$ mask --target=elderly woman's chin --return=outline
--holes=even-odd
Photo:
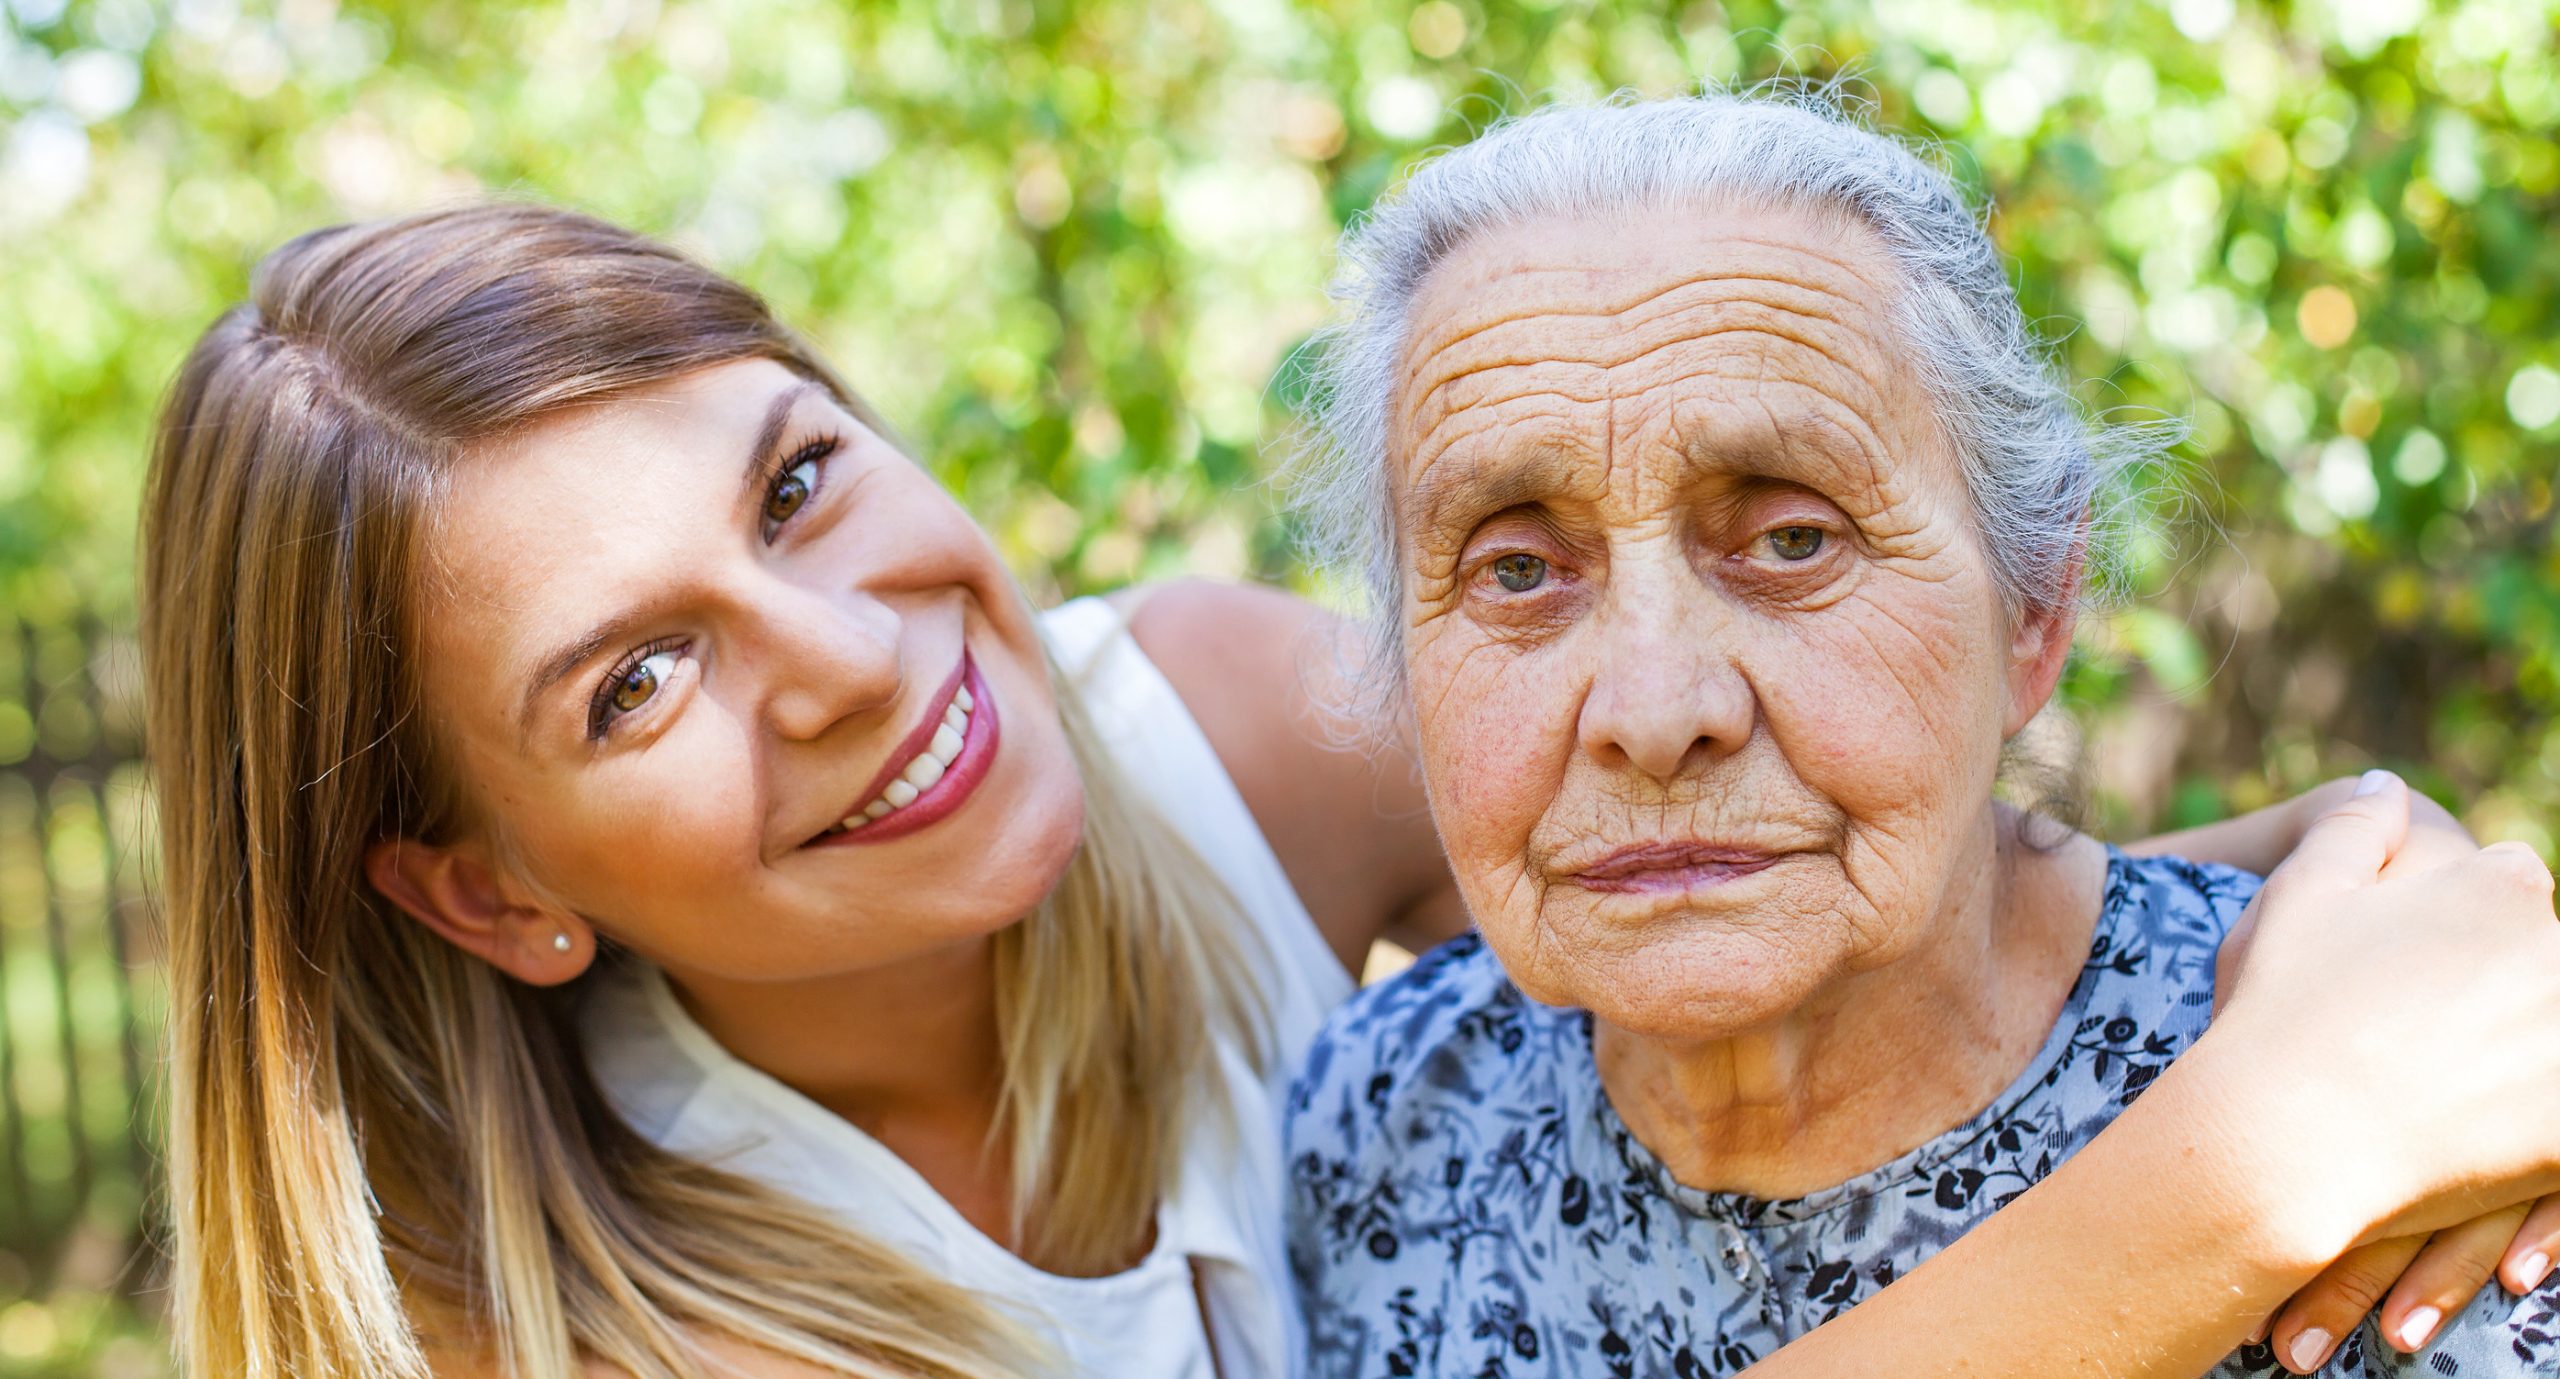
[[[1863,916],[1836,853],[1812,851],[1785,854],[1737,873],[1711,864],[1650,884],[1623,885],[1586,877],[1546,883],[1533,909],[1478,907],[1479,925],[1495,950],[1513,956],[1507,966],[1521,992],[1544,1004],[1588,1010],[1602,1023],[1628,1033],[1668,1041],[1725,1039],[1753,1032],[1799,1012],[1847,975],[1891,963],[1918,941],[1911,929]]]

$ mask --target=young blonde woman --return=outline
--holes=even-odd
[[[1330,625],[1281,594],[1196,586],[1033,614],[982,534],[828,368],[747,292],[642,237],[555,210],[498,205],[314,233],[279,249],[186,361],[163,416],[146,502],[142,599],[172,980],[178,1325],[190,1373],[268,1379],[335,1376],[1284,1375],[1295,1361],[1296,1319],[1281,1260],[1275,1105],[1296,1055],[1374,937],[1448,927],[1446,876],[1404,771],[1320,745],[1301,672]],[[2396,1126],[2387,1112],[2399,1080],[2473,1078],[2486,1117],[2522,1071],[2560,1075],[2552,1042],[2521,1022],[2505,1047],[2443,1049],[2428,1017],[2501,957],[2459,945],[2380,1005],[2339,1012],[2316,993],[2354,960],[2301,937],[2327,911],[2380,904],[2372,873],[2406,818],[2398,789],[2346,803],[2299,885],[2273,888],[2243,982],[2305,995],[2295,1037],[2252,1058],[2334,1086],[2335,1123],[2262,1125],[2210,1071],[2168,1075],[2094,1147],[1955,1250],[1755,1375],[1887,1371],[1910,1325],[1977,1325],[2097,1305],[2090,1329],[2126,1338],[2113,1374],[2165,1374],[2143,1337],[2239,1336],[2309,1279],[2286,1234],[2303,1164],[2353,1156],[2376,1190],[2466,1175],[2468,1202],[2411,1204],[2420,1226],[2551,1189],[2560,1154],[2501,1159],[2457,1127]],[[2180,847],[2265,865],[2303,830],[2301,802]],[[2425,1258],[2467,1296],[2517,1230],[2517,1208]],[[2090,1353],[2025,1346],[2012,1373],[2040,1375]],[[2332,1277],[2318,1296],[2361,1312],[2373,1293]],[[2351,1031],[2366,1062],[2326,1066]]]

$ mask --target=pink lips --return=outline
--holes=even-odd
[[[1623,849],[1575,872],[1570,879],[1585,889],[1612,893],[1657,894],[1685,892],[1728,882],[1765,870],[1785,857],[1785,853],[1691,842],[1647,844]]]
[[[926,828],[961,808],[988,774],[1001,734],[995,701],[972,659],[964,653],[962,664],[929,704],[929,712],[893,753],[846,814],[859,814],[863,804],[876,798],[915,755],[925,747],[964,682],[972,698],[968,730],[961,749],[940,778],[908,804],[859,828],[823,834],[807,845],[814,847],[847,846],[890,841]]]

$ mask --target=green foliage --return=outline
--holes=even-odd
[[[1182,571],[1302,580],[1266,488],[1285,422],[1271,387],[1278,363],[1318,320],[1332,236],[1421,153],[1545,96],[1852,71],[1884,125],[1930,141],[1998,206],[1993,227],[2094,410],[2191,419],[2183,521],[2142,541],[2125,610],[2092,622],[2067,689],[2091,735],[2103,818],[2127,828],[2223,813],[2377,761],[2409,771],[2486,833],[2551,847],[2560,789],[2559,343],[2554,321],[2560,101],[2556,0],[1911,0],[1697,3],[1283,0],[574,0],[562,5],[431,0],[0,0],[0,600],[34,623],[129,619],[133,509],[151,402],[193,334],[242,293],[250,264],[283,237],[321,224],[494,193],[560,200],[673,238],[765,292],[893,416],[1045,595]],[[0,691],[0,770],[35,750],[35,722]]]

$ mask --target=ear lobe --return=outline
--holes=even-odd
[[[579,976],[594,959],[593,933],[577,916],[541,905],[518,902],[508,897],[496,871],[473,849],[395,838],[370,844],[365,854],[365,874],[376,891],[447,942],[531,986],[555,986]]]

